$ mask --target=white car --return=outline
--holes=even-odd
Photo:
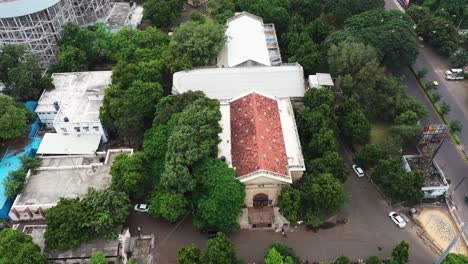
[[[355,172],[358,177],[363,177],[365,174],[363,170],[361,170],[363,169],[354,164],[352,167],[353,171]]]
[[[149,208],[147,204],[137,204],[134,206],[134,210],[138,212],[148,212]]]
[[[406,222],[404,220],[398,213],[394,212],[390,212],[389,215],[390,218],[398,227],[403,228],[406,226]]]

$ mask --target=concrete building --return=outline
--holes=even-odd
[[[137,28],[140,24],[142,20],[143,16],[143,7],[138,5],[134,2],[115,2],[109,14],[105,20],[105,22],[108,26],[111,32],[115,32],[119,30],[125,26],[128,26],[133,28]]]
[[[228,101],[221,101],[221,108],[222,118],[220,122],[223,130],[220,135],[221,141],[218,146],[218,157],[225,161],[231,167],[235,168],[238,179],[246,185],[246,196],[244,202],[247,208],[244,213],[243,220],[240,220],[242,228],[271,227],[279,227],[286,221],[274,209],[277,205],[282,186],[286,184],[290,184],[301,178],[305,168],[302,152],[291,103],[288,98],[277,98],[254,91]]]
[[[217,63],[218,67],[228,67],[247,66],[258,65],[267,66],[280,65],[282,61],[275,29],[274,24],[263,24],[262,18],[246,12],[241,12],[232,17],[227,20],[226,39],[226,45],[218,56]]]
[[[55,206],[62,197],[70,198],[83,197],[86,193],[88,188],[92,187],[98,190],[107,188],[111,184],[110,168],[116,156],[122,153],[133,154],[133,149],[115,149],[104,152],[99,152],[94,155],[72,156],[57,156],[41,157],[43,163],[35,175],[28,173],[24,190],[16,198],[9,213],[9,217],[14,221],[40,220],[45,219],[44,211],[49,208]]]
[[[35,155],[94,155],[98,149],[101,141],[101,134],[72,134],[50,133],[45,133],[43,138]]]
[[[305,91],[305,86],[303,74],[303,67],[295,62],[294,64],[283,64],[275,67],[265,66],[236,67],[232,68],[196,68],[191,70],[175,72],[173,76],[173,82],[172,93],[177,94],[182,93],[190,90],[194,91],[198,90],[202,91],[210,98],[221,100],[228,100],[251,91],[252,89],[279,98],[303,98]]]
[[[102,142],[108,142],[108,137],[104,128],[99,118],[99,110],[103,103],[104,93],[105,89],[111,84],[111,79],[112,71],[96,71],[92,72],[54,73],[52,76],[55,89],[51,90],[44,90],[38,102],[35,112],[41,121],[48,128],[54,128],[57,133],[66,134],[100,134]]]

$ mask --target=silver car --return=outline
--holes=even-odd
[[[390,218],[398,227],[403,228],[406,226],[406,222],[404,220],[398,213],[394,212],[390,212],[389,215]]]

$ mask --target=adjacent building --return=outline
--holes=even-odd
[[[245,205],[248,209],[244,212],[246,219],[241,224],[243,228],[268,227],[277,227],[278,219],[282,217],[274,209],[277,205],[282,186],[286,184],[290,184],[301,178],[305,168],[303,157],[292,106],[289,98],[277,98],[255,91],[253,91],[227,101],[221,101],[221,108],[222,118],[220,122],[223,130],[220,135],[221,141],[218,146],[218,157],[225,161],[229,166],[235,168],[238,180],[244,183],[246,187]]]
[[[87,192],[88,188],[92,187],[98,190],[104,189],[110,186],[111,181],[110,170],[112,164],[116,156],[122,153],[133,154],[133,149],[113,149],[106,152],[99,152],[93,155],[72,156],[68,155],[64,156],[53,156],[41,157],[42,161],[42,166],[38,168],[37,173],[33,175],[29,172],[28,173],[24,190],[15,199],[8,216],[14,221],[18,221],[41,220],[45,219],[45,210],[56,205],[62,197],[69,198],[83,197]]]
[[[52,76],[55,89],[51,90],[44,90],[38,102],[35,112],[43,124],[48,128],[54,128],[57,133],[66,134],[101,134],[101,142],[107,142],[108,138],[107,134],[99,118],[99,110],[103,103],[104,93],[105,89],[111,84],[111,79],[112,71],[95,71],[91,72],[55,73]]]

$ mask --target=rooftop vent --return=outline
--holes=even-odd
[[[58,101],[54,101],[53,105],[56,111],[60,110],[59,109],[59,105]]]
[[[68,117],[64,117],[63,121],[64,119],[64,122],[69,122],[69,118]]]

